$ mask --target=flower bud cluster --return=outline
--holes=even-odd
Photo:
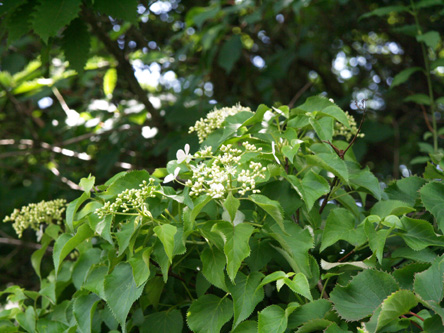
[[[239,104],[230,108],[226,107],[219,109],[215,109],[211,112],[208,113],[205,119],[203,118],[196,122],[194,126],[190,127],[189,133],[196,132],[199,139],[199,143],[201,143],[215,130],[221,127],[221,123],[222,124],[226,117],[234,115],[240,112],[245,111],[251,112],[251,109],[248,107],[244,107]]]
[[[151,215],[149,211],[145,202],[149,197],[155,197],[154,191],[157,187],[153,186],[155,180],[151,177],[148,182],[144,180],[140,185],[140,189],[128,189],[118,194],[116,200],[112,203],[108,201],[103,207],[96,209],[95,213],[101,218],[107,215],[122,213],[126,213],[132,210],[137,210],[144,215],[149,216]]]
[[[243,144],[244,150],[235,148],[230,144],[221,146],[219,154],[214,156],[210,154],[212,149],[197,153],[199,157],[205,156],[207,160],[202,161],[195,166],[191,166],[192,177],[184,184],[191,188],[190,195],[195,196],[202,194],[207,194],[214,198],[222,198],[230,191],[239,193],[241,195],[245,195],[248,190],[258,194],[260,190],[256,189],[256,179],[260,178],[264,179],[266,169],[261,163],[251,162],[244,167],[240,162],[243,155],[248,152],[260,152],[263,148],[258,148],[252,144],[245,142]]]
[[[345,127],[342,123],[337,122],[335,123],[334,134],[333,136],[344,136],[346,140],[346,141],[350,141],[357,133],[358,129],[356,121],[352,115],[350,115],[346,110],[345,113],[349,122],[350,126],[350,128]],[[364,133],[359,133],[358,136],[360,138],[364,137]]]
[[[32,203],[19,209],[15,209],[11,215],[4,218],[3,222],[10,222],[14,221],[13,227],[20,239],[23,232],[26,228],[31,228],[36,231],[40,231],[40,225],[44,223],[49,224],[54,222],[60,224],[62,221],[62,215],[66,208],[66,199],[57,199],[52,201],[42,201],[38,203]]]

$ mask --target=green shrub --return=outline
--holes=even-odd
[[[144,170],[119,173],[102,185],[95,186],[93,176],[81,180],[83,194],[66,206],[66,217],[61,226],[47,219],[41,241],[42,247],[32,255],[31,263],[41,280],[40,291],[29,291],[14,285],[3,291],[10,308],[0,311],[0,331],[5,332],[99,332],[103,331],[144,332],[280,332],[415,331],[420,330],[439,331],[444,322],[444,308],[440,305],[444,295],[444,260],[441,255],[444,244],[444,183],[434,177],[444,174],[431,163],[424,178],[413,176],[399,180],[382,189],[378,180],[368,168],[361,168],[350,148],[360,134],[355,121],[330,100],[316,95],[295,109],[260,106],[254,113],[239,106],[212,112],[213,120],[202,120],[193,127],[202,142],[200,150],[191,154],[189,144],[163,169],[157,169],[151,174]],[[40,272],[41,260],[49,260],[47,252],[52,252],[53,270],[48,273]]]

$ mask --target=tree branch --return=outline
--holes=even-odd
[[[120,71],[124,76],[129,85],[130,90],[136,95],[140,102],[142,102],[151,115],[152,124],[160,130],[165,130],[165,123],[158,110],[156,110],[149,100],[147,94],[140,85],[135,76],[134,73],[133,67],[120,49],[117,44],[112,41],[101,25],[96,19],[90,11],[83,7],[82,16],[92,27],[92,31],[103,43],[110,54],[117,60]]]

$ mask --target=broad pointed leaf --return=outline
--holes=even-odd
[[[337,208],[332,210],[328,216],[322,237],[322,242],[320,250],[322,251],[335,243],[340,240],[344,240],[355,246],[363,244],[366,240],[365,232],[362,224],[355,228],[355,217],[347,210],[343,208]]]
[[[140,333],[148,333],[152,332],[161,333],[181,333],[183,328],[183,318],[181,312],[177,309],[169,311],[155,312],[147,316],[144,321],[140,328]]]
[[[227,267],[226,267],[228,275],[232,281],[234,281],[238,270],[243,260],[250,255],[249,239],[254,230],[253,226],[244,223],[234,226],[230,223],[222,220],[213,227],[213,231],[220,233],[224,240],[224,251],[227,261]]]
[[[74,300],[73,309],[73,314],[78,326],[79,330],[83,333],[92,333],[92,323],[94,312],[95,314],[96,307],[100,299],[97,295],[91,293],[89,294],[80,296]]]
[[[350,283],[344,287],[337,285],[330,294],[331,298],[339,315],[346,320],[359,320],[373,313],[378,306],[382,303],[387,296],[398,290],[398,286],[395,280],[390,274],[383,272],[371,270],[365,270],[354,277]]]
[[[178,229],[174,226],[169,224],[164,224],[160,226],[157,226],[153,229],[155,233],[163,244],[165,252],[167,255],[169,259],[170,263],[172,263],[174,246],[174,237]]]
[[[382,307],[378,319],[377,330],[383,327],[389,323],[395,320],[400,316],[405,314],[409,312],[411,308],[415,307],[419,303],[412,291],[404,290],[399,290],[391,295],[382,303]]]
[[[202,333],[206,332],[211,333],[219,333],[223,325],[231,319],[233,315],[233,302],[228,298],[220,298],[214,295],[208,294],[210,295],[204,295],[193,302],[188,311],[187,318],[188,325],[193,332]]]
[[[123,332],[126,332],[126,319],[133,304],[141,295],[143,291],[144,284],[137,288],[136,282],[135,282],[130,264],[126,263],[119,263],[109,275],[105,277],[104,286],[104,291],[107,304],[112,312],[117,321],[121,324]]]
[[[420,191],[422,201],[427,210],[433,214],[437,221],[439,228],[444,232],[444,184],[439,182],[430,182],[422,187]]]
[[[210,283],[223,290],[227,292],[227,287],[225,283],[225,275],[224,270],[226,263],[226,259],[224,253],[223,253],[215,247],[210,247],[208,246],[202,251],[200,255],[203,267],[202,268],[202,272],[204,276]]]
[[[253,272],[247,276],[239,272],[236,277],[235,284],[231,284],[229,288],[234,304],[234,313],[233,330],[243,321],[249,317],[259,302],[261,302],[264,297],[264,292],[262,288],[257,289],[258,286],[264,274],[257,272]]]

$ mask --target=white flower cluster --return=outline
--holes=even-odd
[[[156,188],[153,184],[155,179],[150,178],[148,182],[144,180],[142,184],[139,185],[141,189],[128,189],[118,194],[116,200],[112,203],[108,201],[103,207],[96,209],[95,213],[101,218],[107,215],[122,213],[125,213],[131,210],[137,210],[142,214],[146,216],[151,216],[151,213],[149,211],[145,202],[147,198],[151,197],[155,197],[154,192]]]
[[[199,143],[201,143],[216,129],[220,128],[221,124],[222,124],[226,117],[234,115],[242,111],[252,112],[249,107],[244,107],[238,104],[230,108],[226,107],[219,109],[215,109],[211,112],[208,113],[205,119],[203,118],[196,122],[194,126],[190,127],[189,133],[196,132],[199,139]]]
[[[350,128],[345,127],[342,123],[337,122],[335,123],[334,134],[333,136],[344,136],[346,139],[346,141],[350,141],[356,134],[358,130],[357,124],[356,121],[352,115],[350,115],[346,110],[345,113],[348,119],[350,126]],[[360,138],[364,137],[364,133],[359,133],[358,136]]]
[[[62,214],[66,208],[66,200],[62,199],[57,199],[52,201],[42,201],[36,204],[32,203],[19,209],[15,209],[11,215],[4,218],[3,222],[9,222],[14,220],[13,227],[20,239],[24,230],[30,228],[38,232],[39,232],[41,223],[51,224],[49,223],[55,222],[59,224],[62,222]]]
[[[244,196],[248,190],[254,193],[260,192],[256,187],[256,179],[259,178],[265,179],[264,173],[267,169],[260,163],[250,162],[247,170],[243,168],[240,162],[242,156],[248,152],[260,152],[262,149],[255,146],[244,141],[243,146],[245,150],[235,148],[230,144],[221,146],[220,150],[221,154],[212,157],[211,147],[197,153],[196,156],[210,158],[210,161],[202,161],[196,166],[191,166],[192,178],[187,181],[185,185],[191,188],[190,195],[195,196],[205,193],[214,198],[223,198],[228,191],[235,191]]]

